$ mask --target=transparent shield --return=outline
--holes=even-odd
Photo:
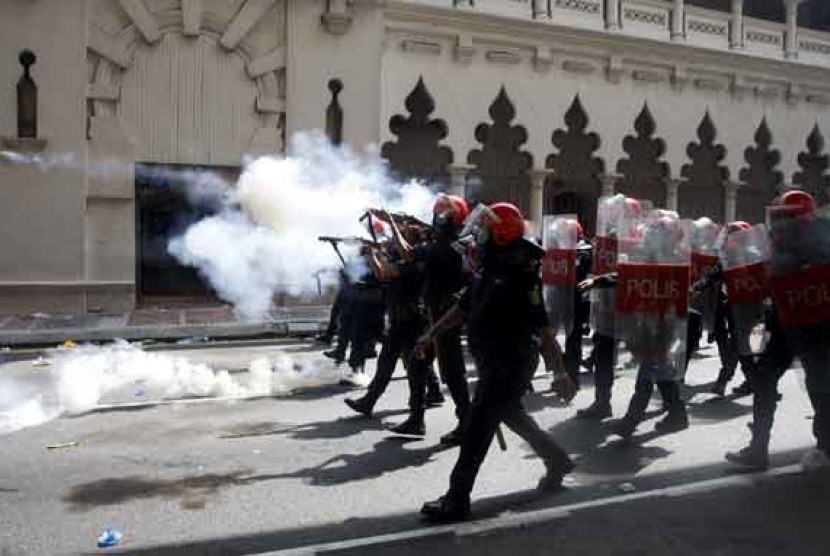
[[[542,238],[545,251],[542,267],[542,277],[544,288],[545,303],[550,323],[557,332],[562,331],[569,334],[573,328],[575,305],[576,271],[576,250],[578,239],[578,225],[576,219],[567,216],[545,215],[542,225]]]
[[[627,198],[621,194],[610,195],[599,198],[597,212],[597,231],[593,242],[592,275],[597,276],[612,273],[617,271],[618,241],[621,226],[626,219],[637,218],[649,211],[651,207],[650,201]],[[591,292],[591,310],[590,319],[593,330],[602,335],[612,337],[616,336],[616,291],[612,288],[596,289]]]
[[[691,252],[690,241],[693,225],[691,221],[678,219],[660,212],[652,212],[644,218],[625,220],[620,229],[622,237],[619,242],[617,298],[617,308],[620,332],[619,337],[624,341],[634,360],[643,368],[647,369],[655,380],[679,379],[685,371],[686,355],[686,341],[689,301]]]
[[[718,246],[718,238],[721,232],[721,226],[710,219],[704,217],[694,221],[691,239],[691,280],[693,284],[703,279],[716,269],[719,261]],[[710,333],[714,332],[718,298],[718,288],[712,287],[702,291],[692,293],[691,304],[692,309],[700,313],[703,329]]]
[[[770,288],[782,325],[789,328],[825,325],[830,321],[830,217],[824,213],[809,218],[801,216],[785,207],[768,208],[767,220],[770,227],[771,252],[768,267]]]
[[[766,272],[766,267],[769,257],[769,240],[766,225],[760,224],[749,229],[729,232],[722,232],[720,242],[721,257],[730,309],[733,320],[733,338],[739,355],[744,356],[759,354],[765,349],[768,338],[765,324],[764,305],[768,290]]]

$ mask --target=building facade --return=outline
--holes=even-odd
[[[830,181],[824,139],[830,125],[830,3],[819,0],[294,0],[19,0],[0,2],[0,152],[0,313],[43,311],[122,311],[149,299],[199,294],[198,282],[165,259],[166,234],[202,210],[184,203],[175,183],[183,172],[208,170],[232,182],[245,156],[279,152],[292,132],[317,128],[358,149],[377,144],[395,173],[427,179],[474,200],[506,199],[515,202],[537,223],[546,213],[577,213],[591,229],[598,195],[618,191],[650,199],[690,217],[762,220],[764,204],[785,184],[796,183],[826,202]],[[25,72],[17,56],[26,49],[37,57],[29,72],[37,88],[37,133],[33,136],[17,123],[29,104],[19,108],[15,86]]]

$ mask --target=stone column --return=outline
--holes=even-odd
[[[619,0],[606,0],[606,28],[609,30],[617,30],[620,28],[619,7]]]
[[[468,165],[454,165],[450,167],[451,181],[447,194],[456,195],[462,198],[466,198],[465,184],[467,176],[472,167]]]
[[[531,178],[530,205],[528,219],[532,221],[536,227],[536,230],[541,230],[544,213],[544,189],[545,181],[550,172],[548,169],[534,169],[531,173]]]
[[[741,48],[743,45],[743,27],[742,0],[732,0],[732,10],[730,42],[730,48]]]
[[[739,183],[730,181],[725,183],[724,187],[725,191],[725,215],[724,213],[725,222],[732,222],[736,220],[737,208],[737,196],[740,185]]]
[[[679,188],[681,185],[682,181],[678,179],[666,179],[667,197],[667,209],[679,212],[678,205]]]
[[[549,19],[549,15],[546,0],[532,0],[532,15],[534,19]]]
[[[798,40],[797,17],[797,11],[800,0],[786,0],[786,24],[785,47],[785,57],[788,59],[794,59],[798,57]]]
[[[674,0],[672,12],[671,29],[671,39],[674,41],[681,41],[685,39],[685,32],[684,23],[685,13],[684,0]]]
[[[602,196],[611,196],[615,194],[615,186],[617,181],[619,180],[620,176],[615,174],[605,174],[601,176],[602,188]]]

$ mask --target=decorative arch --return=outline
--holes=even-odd
[[[830,202],[830,176],[826,172],[830,164],[830,155],[824,153],[824,137],[817,123],[816,123],[806,141],[807,151],[798,154],[798,163],[801,170],[793,175],[793,184],[813,195],[819,205],[824,205]]]
[[[669,175],[669,164],[661,159],[666,150],[665,141],[661,138],[655,138],[656,123],[646,102],[635,120],[634,127],[636,135],[627,135],[623,141],[623,149],[629,156],[617,162],[616,170],[622,177],[616,182],[615,190],[631,197],[651,200],[655,207],[663,207],[667,206],[668,195],[667,190],[667,179]]]
[[[730,174],[727,166],[721,164],[726,155],[726,148],[721,144],[715,144],[717,132],[708,109],[697,129],[698,142],[689,142],[686,152],[692,163],[682,165],[681,176],[687,181],[678,188],[678,211],[682,216],[692,218],[707,216],[717,221],[722,221],[725,217],[725,186]]]
[[[445,188],[449,185],[450,179],[449,168],[453,161],[453,154],[450,148],[439,143],[448,136],[447,123],[441,118],[430,118],[435,109],[435,101],[420,76],[415,86],[406,98],[405,103],[409,116],[395,115],[390,119],[389,126],[391,133],[397,137],[396,141],[383,143],[381,150],[382,156],[387,159],[393,172],[403,178],[418,178]]]
[[[601,177],[605,170],[604,160],[593,155],[600,148],[600,136],[594,132],[586,132],[589,122],[589,117],[582,104],[579,95],[576,95],[565,115],[564,119],[567,129],[556,129],[552,135],[552,143],[560,152],[548,155],[544,167],[553,169],[553,173],[546,179],[543,202],[545,214],[572,213],[577,215],[590,234],[594,229],[597,203],[602,191]]]
[[[272,32],[285,24],[285,0],[228,0],[205,2],[198,0],[95,0],[92,5],[88,39],[88,116],[93,117],[119,117],[127,126],[131,117],[142,130],[133,134],[152,133],[153,126],[179,126],[182,136],[190,136],[195,145],[199,140],[211,143],[194,153],[182,148],[170,155],[176,160],[152,160],[158,162],[217,164],[240,164],[242,154],[257,154],[282,150],[282,131],[285,108],[285,76],[286,54],[284,33]],[[152,122],[146,107],[124,105],[130,94],[128,87],[142,87],[136,105],[152,104],[152,95],[193,100],[176,104],[176,112]],[[221,114],[212,109],[222,95],[231,95],[235,98],[249,98],[250,102],[227,106],[227,98]],[[147,149],[137,144],[137,158],[153,157],[170,145]],[[235,136],[232,149],[220,134],[225,130]],[[136,84],[136,73],[141,73],[141,83]],[[132,107],[138,114],[127,113]],[[172,91],[165,90],[168,81]]]
[[[530,171],[533,166],[533,157],[529,152],[520,150],[529,137],[524,126],[511,124],[516,115],[515,108],[504,87],[502,87],[489,109],[493,124],[480,123],[475,130],[475,137],[483,148],[469,151],[467,162],[475,167],[474,173],[481,181],[481,188],[476,191],[467,191],[467,196],[474,202],[489,202],[506,201],[515,204],[525,215],[529,215],[531,178]]]
[[[765,208],[778,193],[783,184],[783,173],[776,169],[781,159],[780,151],[771,148],[772,140],[772,135],[765,118],[763,118],[754,135],[755,146],[750,146],[745,149],[744,158],[748,164],[739,171],[739,179],[741,184],[737,197],[737,218],[752,223],[763,222],[765,218]]]

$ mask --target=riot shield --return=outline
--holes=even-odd
[[[611,196],[601,197],[598,203],[597,223],[592,262],[592,275],[599,276],[612,273],[617,271],[618,244],[621,224],[625,221],[639,218],[650,210],[650,202],[626,198],[622,193]],[[591,326],[594,331],[604,336],[615,337],[616,293],[615,288],[599,288],[591,291]]]
[[[718,244],[718,238],[722,227],[708,218],[704,217],[694,221],[691,239],[691,283],[694,284],[714,271],[719,261]],[[718,288],[708,288],[703,291],[692,293],[691,308],[700,313],[703,329],[712,334],[714,330],[718,296]]]
[[[631,239],[619,242],[618,263],[617,304],[619,337],[624,341],[634,360],[649,372],[653,380],[675,380],[681,378],[685,369],[687,327],[690,281],[690,237],[693,222],[653,213],[642,221],[630,220],[623,225],[623,233]],[[629,227],[631,232],[624,232],[625,227]]]
[[[557,332],[562,331],[566,334],[570,334],[574,321],[576,276],[576,248],[578,240],[577,221],[571,217],[547,215],[543,218],[542,237],[545,254],[542,264],[542,275],[545,303],[550,323]]]
[[[770,290],[782,325],[788,328],[811,327],[830,323],[830,217],[826,213],[807,216],[801,215],[786,206],[767,208],[767,221],[770,228],[771,257],[768,265]],[[823,341],[830,342],[830,336]]]
[[[727,293],[733,321],[733,337],[739,356],[756,355],[762,353],[768,339],[764,316],[764,303],[767,296],[766,263],[769,257],[769,245],[766,227],[760,224],[750,228],[733,231],[723,230],[720,249]]]

